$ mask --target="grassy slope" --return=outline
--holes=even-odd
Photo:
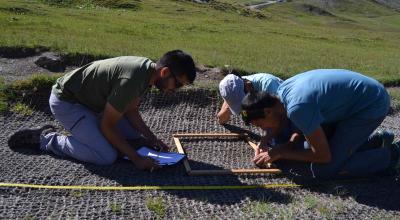
[[[234,11],[225,12],[189,2],[167,0],[163,1],[151,0],[142,1],[138,10],[128,10],[88,7],[84,5],[69,7],[59,7],[49,6],[39,1],[22,1],[0,0],[0,27],[2,31],[0,38],[0,46],[45,46],[63,52],[115,56],[132,54],[157,58],[166,50],[181,48],[191,52],[199,63],[219,66],[228,65],[249,71],[258,71],[271,72],[286,78],[298,72],[316,68],[348,68],[368,74],[384,82],[400,82],[400,14],[384,7],[380,7],[365,0],[359,1],[360,6],[352,2],[342,7],[329,9],[337,17],[329,17],[310,14],[299,9],[299,1],[271,6],[263,11],[269,18],[263,19],[242,16]],[[26,9],[23,13],[11,9],[16,7]],[[369,13],[362,12],[363,7]]]

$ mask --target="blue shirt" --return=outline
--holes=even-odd
[[[254,89],[257,91],[262,91],[275,95],[277,95],[277,90],[279,86],[279,85],[284,81],[279,78],[271,74],[265,73],[259,73],[251,75],[241,77],[248,80],[252,83]]]
[[[287,112],[288,117],[306,136],[315,131],[322,123],[328,123],[341,121],[355,116],[359,118],[368,118],[373,119],[385,116],[388,110],[389,96],[384,87],[380,83],[373,79],[358,73],[347,70],[333,69],[320,69],[306,72],[296,75],[284,81],[279,87],[277,92],[279,97]]]

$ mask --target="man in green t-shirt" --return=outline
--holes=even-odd
[[[176,89],[193,82],[196,76],[195,65],[191,56],[180,50],[168,51],[156,64],[148,58],[129,56],[119,57],[96,61],[70,72],[58,79],[52,90],[49,102],[51,111],[55,117],[72,135],[68,136],[55,132],[54,127],[47,125],[37,129],[26,129],[18,131],[9,138],[9,146],[12,148],[24,146],[34,146],[46,151],[51,151],[58,155],[71,157],[75,159],[100,165],[107,165],[113,163],[117,158],[118,152],[128,157],[140,169],[152,170],[159,167],[152,159],[139,156],[132,146],[139,143],[134,141],[127,142],[128,139],[139,140],[142,136],[150,146],[168,150],[167,144],[158,139],[144,122],[138,110],[140,99],[150,86],[154,86],[165,92],[172,92]]]

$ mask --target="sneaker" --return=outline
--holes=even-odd
[[[387,147],[388,148],[390,147],[394,140],[394,133],[389,130],[381,130],[379,131],[378,131],[372,135],[371,139],[374,143],[374,146],[381,148]]]
[[[56,131],[55,127],[51,125],[45,125],[39,128],[29,129],[23,129],[16,132],[9,137],[8,142],[9,147],[13,149],[14,148],[26,147],[39,149],[40,145],[40,136],[48,134],[48,133]]]
[[[399,142],[393,143],[390,145],[391,155],[389,167],[385,170],[381,172],[382,175],[387,176],[395,176],[399,174],[400,174],[400,140]]]

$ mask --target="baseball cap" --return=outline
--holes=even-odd
[[[239,77],[233,74],[229,74],[223,78],[219,84],[219,90],[221,95],[228,105],[232,114],[237,115],[240,113],[241,109],[241,102],[244,97],[245,97],[244,86],[244,80]]]

